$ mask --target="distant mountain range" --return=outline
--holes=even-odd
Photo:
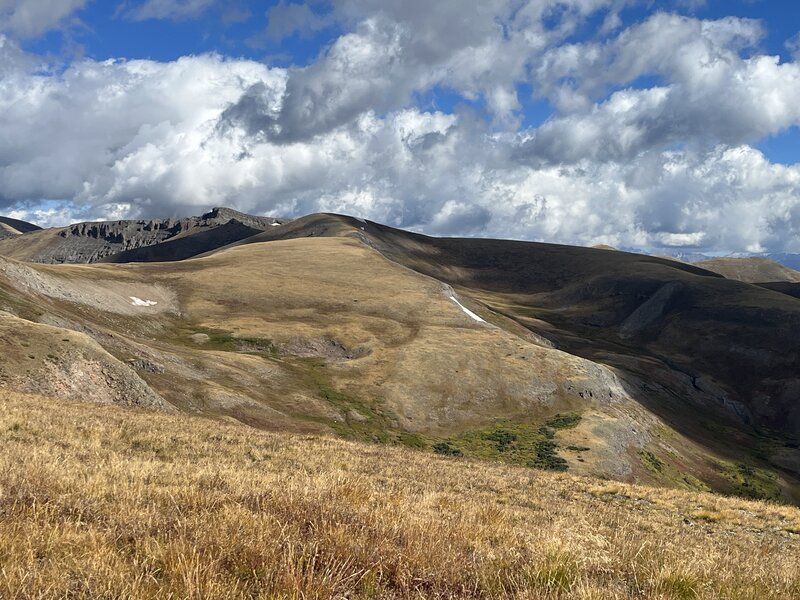
[[[800,254],[790,253],[733,253],[722,256],[718,255],[693,252],[688,252],[676,251],[667,254],[670,256],[682,261],[690,263],[696,263],[709,260],[714,260],[722,258],[732,258],[736,259],[747,258],[765,258],[784,266],[794,270],[800,270]]]

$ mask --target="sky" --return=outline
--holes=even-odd
[[[800,3],[774,0],[415,0],[329,0],[258,2],[239,0],[0,0],[0,213],[50,226],[85,220],[186,216],[224,205],[255,214],[294,217],[319,211],[345,213],[433,235],[498,237],[586,245],[601,244],[666,253],[800,252]]]

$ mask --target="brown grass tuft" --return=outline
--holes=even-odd
[[[800,538],[790,532],[800,528],[800,511],[790,507],[692,493],[624,485],[512,467],[433,457],[429,454],[325,438],[266,433],[203,419],[0,393],[0,598],[591,598],[737,598],[800,598]]]

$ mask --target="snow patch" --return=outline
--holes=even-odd
[[[158,304],[156,301],[148,300],[143,300],[137,297],[133,296],[128,296],[131,300],[131,304],[134,306],[138,306],[147,307],[154,306]]]
[[[271,224],[272,227],[280,226],[281,224],[282,223],[274,222],[272,223]]]
[[[474,320],[478,322],[485,323],[486,321],[463,305],[454,297],[450,295],[450,299],[459,306],[464,313]]]

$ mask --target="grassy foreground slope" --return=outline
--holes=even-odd
[[[800,509],[710,495],[649,488],[486,463],[434,457],[416,451],[313,436],[268,433],[205,419],[0,392],[0,593],[1,598],[496,598],[666,598],[786,599],[800,597]]]

